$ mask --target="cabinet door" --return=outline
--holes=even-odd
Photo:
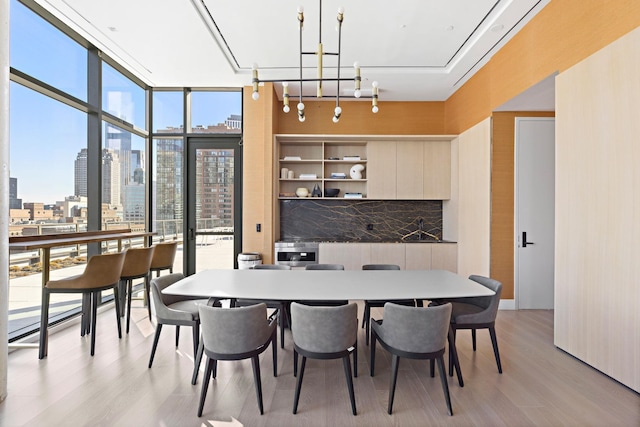
[[[451,150],[450,141],[426,141],[424,144],[423,177],[423,195],[424,199],[437,200],[445,200],[450,199],[451,189]]]
[[[368,156],[367,169],[368,189],[367,198],[380,199],[396,199],[396,141],[376,141],[369,142],[367,148]]]
[[[449,243],[439,243],[434,245],[433,243],[431,263],[431,268],[434,269],[446,270],[457,273],[457,244]]]
[[[371,264],[397,264],[401,269],[405,269],[405,244],[399,243],[371,243]]]
[[[423,199],[423,167],[424,149],[423,151],[424,142],[420,141],[402,141],[397,143],[396,156],[397,179],[396,186],[396,199]]]
[[[321,243],[319,246],[319,263],[343,264],[346,270],[360,270],[363,264],[367,264],[370,263],[370,244],[362,243]]]
[[[432,267],[432,248],[435,244],[425,243],[410,243],[404,244],[406,256],[406,270],[430,270]]]

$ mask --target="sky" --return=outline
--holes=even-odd
[[[63,200],[74,193],[74,162],[81,149],[87,146],[87,125],[86,114],[14,82],[10,83],[10,176],[18,179],[18,196],[23,202],[41,202],[48,204]],[[87,57],[86,50],[27,9],[17,1],[12,0],[10,23],[10,66],[66,92],[79,99],[86,100],[86,69]],[[109,93],[103,93],[103,99],[114,104],[102,107],[144,129],[144,92],[107,65],[103,71],[104,84]],[[192,95],[193,123],[206,126],[222,123],[232,114],[241,114],[241,92],[211,92]],[[172,93],[174,97],[158,104],[154,112],[155,128],[181,127],[182,118],[181,91]]]

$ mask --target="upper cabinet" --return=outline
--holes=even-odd
[[[339,191],[337,197],[401,200],[448,200],[451,193],[451,154],[450,141],[453,136],[397,137],[389,139],[378,136],[334,136],[276,135],[276,190],[279,198],[296,198],[307,193],[314,196],[314,188],[323,198],[330,197],[331,191]]]
[[[368,143],[369,163],[369,198],[382,199],[395,199],[414,200],[418,199],[439,200],[446,200],[450,198],[451,190],[451,155],[450,140],[407,140],[398,139],[391,141],[374,141]]]

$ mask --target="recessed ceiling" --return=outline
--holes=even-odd
[[[364,90],[375,80],[380,84],[380,101],[440,101],[448,98],[537,13],[551,0],[397,0],[392,2],[379,0],[323,0],[322,5],[322,23],[319,27],[319,0],[278,1],[244,0],[225,1],[217,0],[120,0],[98,1],[74,0],[37,0],[41,5],[149,84],[156,87],[239,87],[251,84],[251,65],[257,62],[261,79],[299,78],[299,42],[297,6],[304,6],[303,51],[316,51],[321,32],[325,52],[337,52],[336,14],[339,6],[345,6],[342,36],[341,75],[351,77],[355,60],[360,64]],[[304,77],[316,77],[316,58],[304,58]],[[336,73],[336,57],[325,57],[325,76],[334,77]],[[347,82],[341,86],[341,95],[348,95],[354,91]],[[330,95],[333,89],[329,86],[324,92]],[[297,88],[291,87],[292,96],[297,94]]]

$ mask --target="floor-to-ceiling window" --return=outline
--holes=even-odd
[[[12,0],[10,4],[10,78],[10,202],[9,225],[11,236],[69,232],[115,228],[145,229],[147,225],[147,159],[148,145],[146,87],[79,36],[59,22],[49,22],[24,4],[39,9],[36,3]],[[10,253],[9,314],[9,339],[14,340],[36,330],[39,322],[42,274],[39,251],[25,251]],[[52,249],[51,257],[51,279],[66,277],[82,272],[88,255],[97,251],[115,251],[116,246],[91,249],[84,245]],[[63,295],[52,301],[50,322],[78,312],[80,303],[78,295]],[[141,239],[131,244],[140,246],[144,243]]]

